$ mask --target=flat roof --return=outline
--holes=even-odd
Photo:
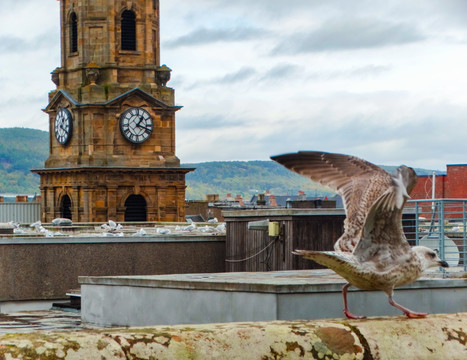
[[[322,270],[298,270],[263,272],[239,272],[161,275],[127,276],[79,276],[79,284],[85,285],[123,286],[193,290],[239,291],[244,292],[275,293],[309,293],[332,292],[341,292],[343,285],[348,282],[328,268]],[[456,278],[444,279],[442,274],[432,272],[413,283],[400,288],[410,289],[427,288],[448,288],[465,287],[467,283],[466,279]]]

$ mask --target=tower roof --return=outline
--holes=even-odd
[[[85,103],[77,101],[70,93],[65,90],[58,90],[49,103],[46,108],[43,109],[44,112],[48,112],[55,109],[62,98],[66,98],[72,105],[73,107],[88,106],[109,106],[114,105],[123,101],[127,98],[131,96],[137,96],[149,104],[160,108],[175,111],[181,110],[182,106],[172,106],[167,104],[144,91],[138,88],[134,88],[114,98],[104,102],[90,103]]]

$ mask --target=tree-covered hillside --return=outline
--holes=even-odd
[[[229,193],[234,197],[240,193],[245,200],[249,200],[252,196],[259,193],[263,193],[268,190],[275,195],[296,195],[300,189],[310,196],[325,196],[334,194],[329,189],[289,170],[277,163],[272,161],[222,161],[218,162],[211,162],[184,164],[183,167],[189,167],[196,168],[196,170],[187,174],[186,179],[187,186],[186,195],[186,199],[193,200],[205,199],[205,194],[219,194],[221,199]],[[433,171],[424,169],[415,169],[418,175],[429,175]],[[384,169],[391,173],[398,167],[396,166],[383,166]]]
[[[48,146],[49,140],[48,132],[33,129],[21,128],[4,128],[0,130],[0,193],[27,194],[39,193],[39,176],[30,172],[31,169],[43,167],[45,159],[48,157]]]
[[[288,170],[282,166],[272,161],[219,161],[189,164],[184,164],[183,166],[196,168],[196,170],[187,174],[186,179],[187,188],[186,197],[191,200],[205,199],[206,194],[219,194],[222,199],[229,193],[233,196],[240,194],[247,200],[257,193],[261,193],[267,190],[276,195],[295,195],[299,189],[312,196],[322,196],[330,193],[322,186]],[[0,194],[10,193],[17,194],[30,194],[39,193],[39,176],[30,172],[31,169],[42,168],[48,155],[48,132],[24,128],[1,128],[0,133]],[[418,174],[431,174],[431,170],[416,169]],[[391,173],[396,167],[384,167]]]
[[[196,170],[187,174],[187,186],[186,197],[191,200],[198,199],[204,199],[206,194],[219,194],[221,198],[225,197],[229,192],[234,196],[240,193],[244,199],[249,200],[254,194],[263,193],[267,190],[276,195],[296,195],[299,189],[310,195],[316,195],[320,196],[329,193],[326,188],[286,169],[286,168],[272,161],[232,161],[224,162],[211,162],[191,164],[184,164],[184,166],[197,168]]]

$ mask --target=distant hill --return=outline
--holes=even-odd
[[[248,201],[254,194],[263,193],[267,190],[276,195],[296,195],[299,190],[305,191],[308,195],[319,196],[331,193],[324,187],[288,170],[279,164],[272,161],[217,161],[213,162],[186,164],[182,166],[197,168],[194,172],[188,173],[186,176],[187,187],[186,192],[186,197],[191,200],[198,199],[204,199],[206,194],[219,194],[222,199],[229,193],[233,196],[240,194]]]
[[[254,194],[263,193],[268,190],[275,195],[296,195],[300,189],[310,196],[326,196],[334,194],[329,189],[302,176],[290,171],[278,163],[271,161],[220,161],[218,162],[209,162],[185,164],[182,166],[196,168],[195,172],[191,172],[186,175],[187,188],[186,191],[186,198],[190,200],[204,199],[206,194],[219,194],[221,199],[229,193],[234,196],[240,193],[245,200],[249,200]],[[415,169],[418,175],[428,175],[432,174],[432,170],[422,169]],[[381,166],[386,170],[391,173],[398,167],[396,166]]]
[[[311,196],[322,196],[332,194],[320,185],[288,170],[282,166],[272,161],[217,161],[209,162],[184,164],[183,167],[193,167],[197,169],[187,174],[186,179],[187,186],[186,197],[191,200],[205,199],[205,194],[219,194],[222,199],[229,193],[233,196],[240,194],[247,200],[257,193],[262,193],[267,190],[276,195],[296,195],[299,189]],[[48,132],[25,128],[0,128],[0,194],[29,194],[40,193],[39,186],[39,176],[30,172],[30,169],[43,167],[48,154]],[[433,171],[424,169],[415,169],[419,175],[429,175]],[[383,167],[390,172],[394,171],[395,167]]]
[[[45,160],[48,156],[49,147],[48,149],[49,137],[48,132],[33,129],[23,128],[2,128],[0,131],[0,193],[27,194],[40,193],[39,186],[39,176],[30,172],[30,169],[43,167]]]

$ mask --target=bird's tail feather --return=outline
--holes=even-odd
[[[294,250],[292,254],[303,256],[304,258],[312,260],[326,267],[331,269],[340,274],[342,270],[347,271],[351,269],[351,268],[355,269],[356,265],[353,259],[344,253],[337,252],[333,251],[322,251],[300,250]]]

